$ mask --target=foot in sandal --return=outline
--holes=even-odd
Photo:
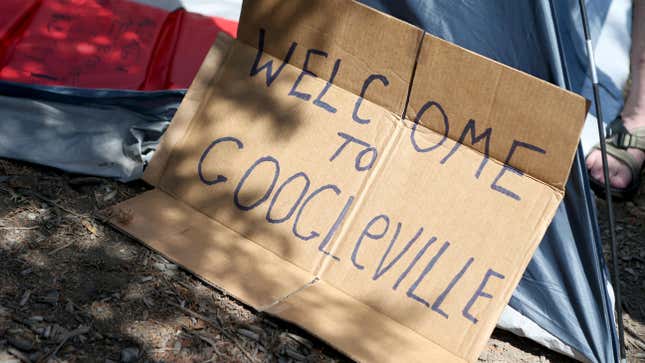
[[[611,126],[614,133],[607,139],[608,164],[610,183],[613,196],[619,199],[631,199],[638,191],[640,184],[640,175],[645,159],[645,117],[640,119],[628,118],[616,120]],[[604,196],[604,178],[601,153],[598,146],[586,157],[586,165],[589,171],[590,180],[593,188],[599,196]]]

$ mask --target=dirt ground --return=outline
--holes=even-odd
[[[150,250],[94,218],[95,211],[143,192],[147,187],[142,183],[124,184],[105,179],[83,177],[0,158],[0,363],[17,362],[343,362],[350,360],[319,340],[294,326],[254,311],[222,292],[207,285]],[[621,256],[619,265],[623,292],[629,362],[645,361],[645,188],[636,202],[616,205]],[[496,330],[479,360],[485,362],[565,362],[571,361],[530,341]],[[606,219],[600,201],[601,228],[606,232]]]

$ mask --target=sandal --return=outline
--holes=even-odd
[[[611,123],[608,128],[610,131],[606,140],[606,145],[607,153],[615,158],[620,162],[629,167],[632,175],[632,179],[629,185],[624,188],[620,188],[610,187],[612,197],[619,201],[631,200],[639,192],[641,181],[641,173],[645,165],[645,162],[639,165],[638,161],[626,150],[629,148],[636,148],[645,151],[645,127],[640,127],[630,132],[624,126],[621,118],[619,117]],[[605,199],[605,185],[589,175],[590,185],[598,198]],[[600,150],[600,144],[592,148]]]

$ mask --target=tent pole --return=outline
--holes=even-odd
[[[588,20],[585,0],[579,0],[579,4],[582,20],[589,65],[592,78],[592,83],[597,122],[600,141],[601,153],[602,158],[605,192],[610,231],[610,239],[612,266],[613,284],[615,295],[615,302],[616,318],[619,332],[620,357],[622,362],[626,363],[626,356],[624,338],[624,326],[622,316],[622,300],[619,276],[618,261],[618,254],[615,227],[615,221],[609,177],[608,164],[606,145],[605,128],[603,120],[599,90],[599,85]]]

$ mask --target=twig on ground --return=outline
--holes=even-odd
[[[32,291],[28,290],[26,291],[25,291],[20,300],[19,305],[19,306],[23,307],[22,306],[26,305],[28,301]]]
[[[0,190],[1,190],[9,194],[13,200],[16,200],[19,196],[19,194],[15,192],[12,188],[5,187],[0,185]]]
[[[50,256],[72,245],[74,241],[72,240],[64,245],[57,248],[49,252],[47,255]]]
[[[38,193],[31,190],[23,189],[22,192],[28,195],[32,196],[57,208],[63,211],[82,219],[88,219],[86,218],[92,219],[92,216],[80,214],[74,211],[63,206],[57,202]]]
[[[168,304],[177,308],[183,311],[188,314],[193,316],[201,320],[209,323],[219,331],[223,335],[233,342],[237,348],[241,351],[250,362],[258,362],[251,355],[241,344],[233,335],[226,332],[219,322],[213,319],[207,317],[192,310],[175,303],[171,301],[167,301]]]
[[[221,353],[217,348],[215,342],[211,339],[201,334],[198,333],[194,335],[211,346],[214,352],[213,356],[209,359],[201,363],[208,363],[216,361],[221,355]]]
[[[42,357],[38,361],[39,363],[43,363],[47,361],[51,357],[55,356],[57,353],[68,340],[76,336],[88,333],[91,329],[87,326],[81,326],[76,329],[69,332],[63,336],[61,341],[57,347],[51,352]]]
[[[40,227],[38,226],[30,226],[26,227],[14,226],[0,226],[0,230],[30,230],[37,229]]]
[[[640,341],[641,343],[645,344],[645,339],[642,338],[631,326],[627,325],[625,325],[625,330],[636,339]]]
[[[23,353],[15,348],[9,347],[7,350],[7,352],[19,359],[21,362],[26,363],[31,363],[31,360]]]
[[[14,198],[18,197],[21,194],[28,195],[34,197],[55,207],[63,211],[73,215],[79,218],[92,218],[91,216],[85,215],[80,214],[63,206],[57,202],[51,199],[46,197],[41,194],[31,190],[23,188],[18,188],[21,190],[17,190],[12,187],[8,187],[0,186],[0,190],[2,190],[10,194]]]
[[[5,191],[12,195],[12,197],[19,195],[18,193],[34,197],[59,209],[75,217],[80,219],[80,223],[91,233],[97,237],[98,233],[96,228],[90,221],[103,223],[107,222],[103,220],[98,216],[94,216],[87,214],[78,213],[41,194],[31,190],[20,188],[19,192],[13,188],[0,187],[0,189]],[[29,227],[0,227],[0,229],[37,229],[37,226]],[[68,244],[56,249],[48,254],[51,255],[71,245],[69,242]]]
[[[108,182],[104,179],[99,177],[77,177],[75,178],[69,179],[67,182],[72,185],[97,184],[102,184]]]

